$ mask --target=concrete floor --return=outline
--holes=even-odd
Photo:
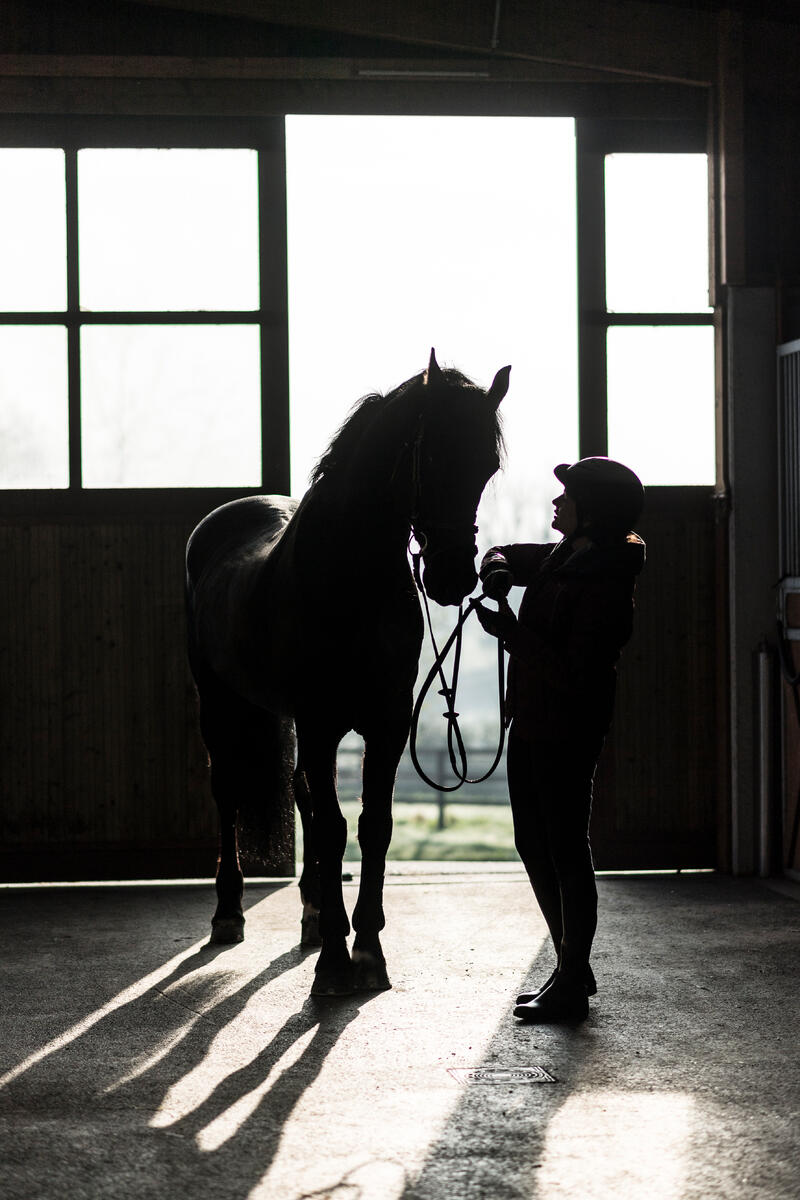
[[[600,881],[601,921],[594,962],[600,990],[588,1021],[577,1028],[523,1026],[510,1015],[515,991],[548,975],[552,959],[525,880],[514,865],[393,864],[387,887],[386,953],[394,986],[391,992],[324,1002],[308,999],[315,957],[298,949],[299,903],[295,885],[255,885],[247,893],[247,941],[234,948],[206,947],[213,896],[207,884],[0,889],[0,941],[3,957],[0,1018],[0,1193],[7,1200],[151,1197],[366,1200],[535,1197],[539,1200],[602,1200],[743,1197],[795,1200],[800,1192],[798,1052],[799,888],[705,875],[606,878]],[[553,1077],[536,1081],[535,1067]]]

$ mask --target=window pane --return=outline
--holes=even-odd
[[[479,515],[481,547],[512,540],[546,540],[550,535],[553,464],[577,457],[577,337],[574,122],[570,119],[292,116],[286,122],[293,492],[303,494],[311,467],[355,401],[368,391],[387,391],[426,366],[433,345],[441,365],[455,366],[486,387],[499,367],[512,363],[510,392],[501,405],[508,451],[506,469],[486,491]]]
[[[81,307],[92,311],[157,310],[251,310],[259,307],[257,151],[247,150],[101,149],[79,151],[79,227]]]
[[[627,464],[639,474],[646,485],[690,485],[713,484],[715,480],[715,396],[713,327],[612,328],[608,332],[608,455]]]
[[[63,151],[56,149],[1,149],[0,154],[0,311],[63,311],[66,307],[65,167]]]
[[[0,327],[0,488],[63,488],[69,485],[67,354],[67,335],[64,327]]]
[[[707,156],[696,154],[614,154],[606,157],[606,289],[608,310],[614,312],[708,312],[708,223]]]
[[[260,389],[259,330],[254,326],[95,326],[82,329],[82,411],[84,484],[89,487],[258,486],[261,481]]]

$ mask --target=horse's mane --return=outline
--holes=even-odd
[[[421,388],[424,380],[424,373],[419,373],[385,395],[378,393],[367,394],[357,402],[333,438],[328,448],[316,464],[310,476],[310,483],[314,485],[350,460],[356,448],[367,431],[393,401],[408,393]],[[442,373],[447,383],[452,387],[468,393],[486,394],[457,369],[445,368]],[[496,414],[494,430],[495,436],[495,447],[501,460],[505,452],[499,414]]]
[[[385,409],[387,405],[396,393],[390,393],[385,396],[379,393],[372,393],[361,398],[352,409],[349,415],[334,436],[328,448],[313,469],[310,479],[312,485],[317,483],[340,465],[349,461],[355,449],[370,426]]]

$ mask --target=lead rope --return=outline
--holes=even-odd
[[[422,597],[429,632],[434,653],[434,662],[419,692],[413,709],[409,745],[410,758],[420,778],[433,789],[443,792],[453,792],[465,784],[478,784],[489,778],[495,771],[501,759],[505,741],[505,685],[504,652],[502,639],[498,638],[498,686],[500,731],[498,748],[491,766],[484,774],[476,778],[469,778],[467,756],[455,706],[460,666],[463,627],[470,615],[485,597],[485,592],[470,601],[465,611],[459,604],[459,616],[455,627],[440,652],[435,638],[427,595],[421,577],[421,562],[422,548],[412,554],[414,580]],[[447,722],[447,746],[451,769],[457,780],[454,784],[439,783],[431,779],[421,767],[417,753],[418,728],[421,711],[429,690],[437,676],[441,684],[439,694],[445,698],[446,710],[443,714]],[[452,678],[449,684],[444,672],[444,663],[454,643],[455,649]]]

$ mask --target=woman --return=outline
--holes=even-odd
[[[484,557],[480,571],[487,594],[502,597],[510,579],[526,588],[517,618],[501,599],[500,611],[477,610],[485,631],[502,638],[510,656],[507,709],[510,723],[507,758],[508,784],[514,824],[515,842],[552,937],[558,964],[540,991],[519,995],[514,1014],[528,1021],[582,1020],[588,1015],[588,997],[597,991],[589,959],[597,921],[597,895],[589,838],[593,774],[613,713],[617,658],[632,632],[635,580],[645,561],[644,541],[630,530],[643,509],[644,489],[632,470],[608,458],[595,457],[557,466],[554,473],[565,490],[553,502],[556,511],[551,526],[563,535],[558,544],[517,544],[493,548]]]

